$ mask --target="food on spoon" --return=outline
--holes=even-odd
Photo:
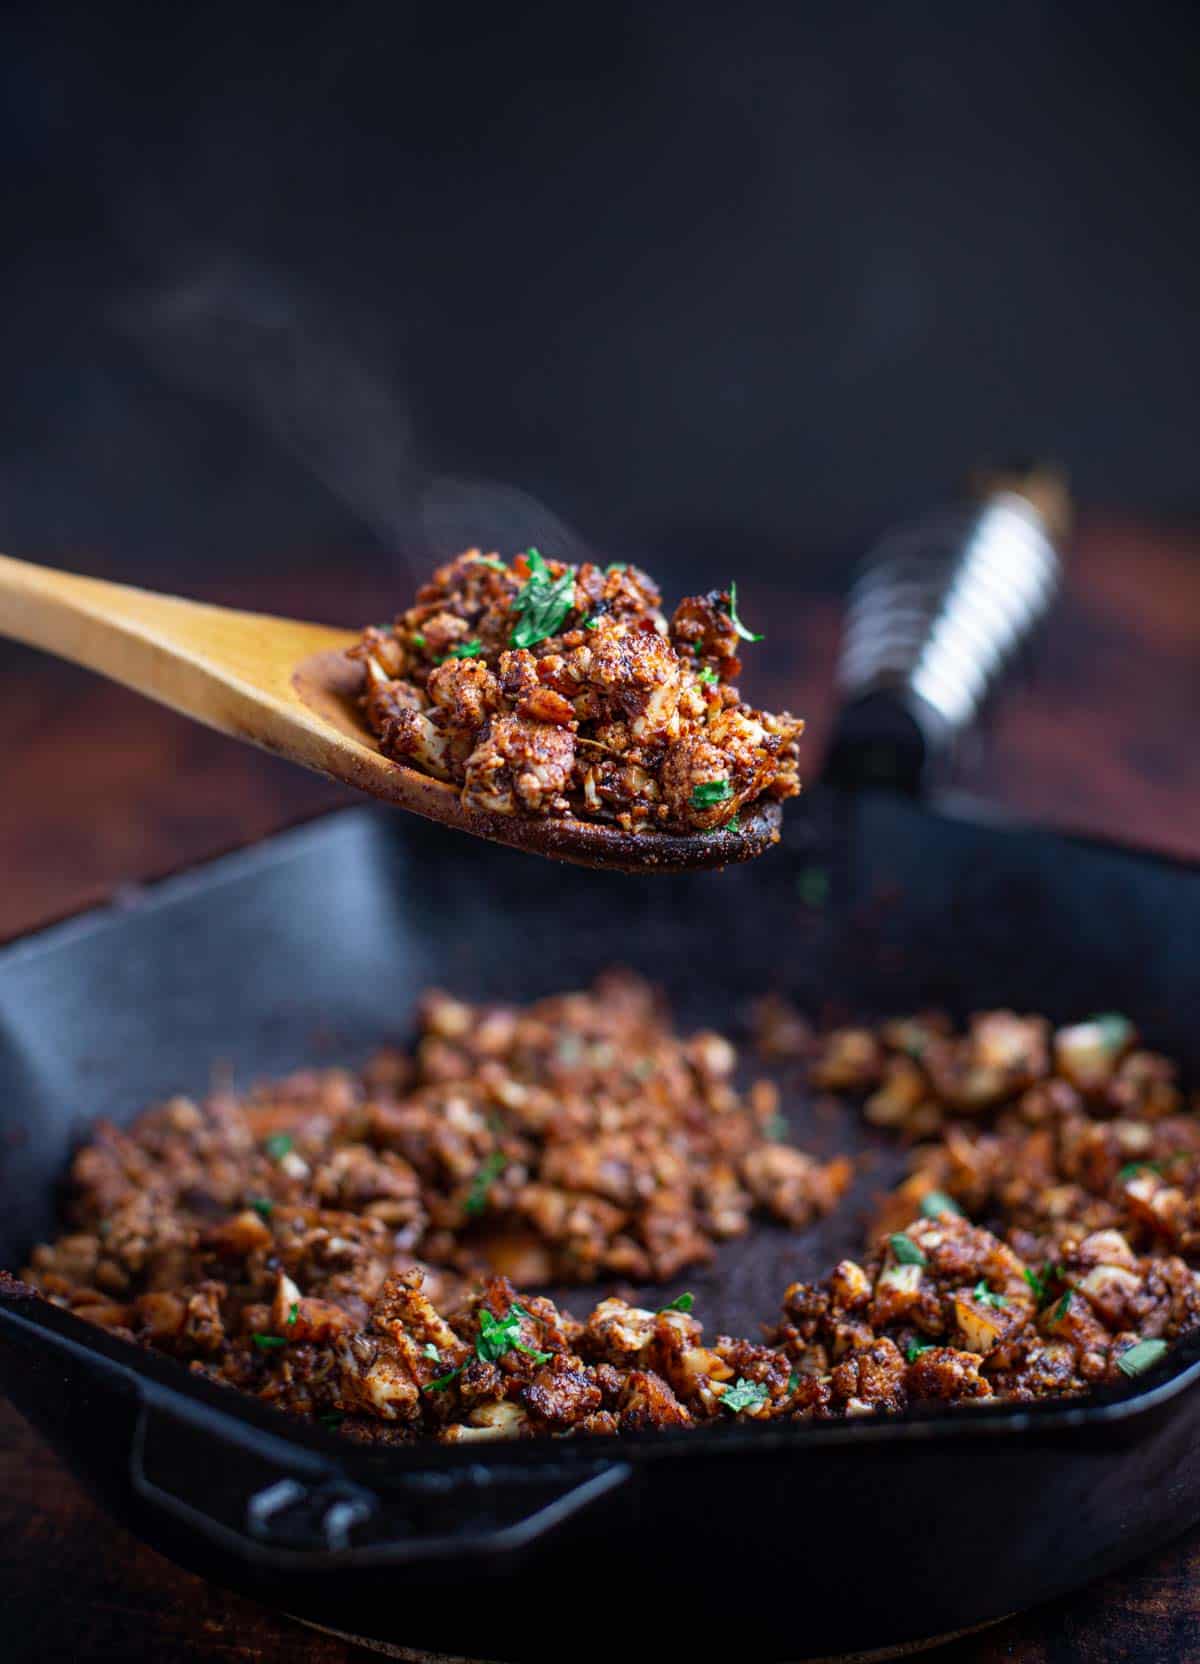
[[[647,575],[631,564],[571,566],[530,549],[510,562],[471,550],[441,567],[389,629],[369,628],[350,653],[365,664],[363,711],[385,754],[459,787],[465,807],[484,813],[606,821],[630,831],[712,832],[730,824],[743,808],[762,798],[784,800],[798,793],[798,742],[805,724],[786,712],[776,715],[753,709],[737,693],[741,640],[759,640],[738,617],[736,586],[683,600],[669,622],[660,609],[661,593]]]
[[[716,1033],[678,1040],[642,985],[624,977],[519,1010],[430,997],[415,1057],[384,1053],[359,1076],[335,1069],[200,1106],[178,1099],[121,1133],[103,1124],[75,1161],[75,1231],[36,1251],[26,1276],[44,1296],[117,1334],[164,1351],[213,1379],[366,1440],[454,1442],[780,1420],[840,1420],[923,1405],[1066,1398],[1143,1376],[1200,1323],[1200,1116],[1186,1107],[1169,1060],[1141,1048],[1131,1025],[1109,1028],[1103,1069],[1092,1037],[1006,1012],[979,1013],[961,1035],[937,1013],[832,1034],[819,1043],[814,1080],[836,1090],[896,1094],[879,1124],[924,1141],[875,1223],[866,1252],[813,1283],[793,1282],[764,1341],[703,1335],[703,1302],[686,1293],[656,1308],[607,1297],[580,1323],[544,1296],[517,1293],[503,1266],[528,1282],[612,1274],[669,1277],[720,1235],[743,1230],[755,1202],[800,1225],[834,1204],[850,1173],[773,1141],[774,1094],[756,1087],[744,1098],[731,1086],[732,1048]],[[483,1257],[494,1272],[467,1285]],[[788,1013],[775,1002],[771,1034]]]

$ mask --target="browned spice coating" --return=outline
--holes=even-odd
[[[364,712],[385,754],[461,787],[464,805],[483,812],[609,821],[627,830],[709,831],[728,823],[741,807],[763,796],[782,800],[799,792],[797,765],[801,720],[754,710],[742,701],[733,683],[741,668],[729,591],[683,600],[668,625],[653,580],[634,566],[582,564],[576,569],[529,551],[508,562],[470,550],[438,570],[389,630],[368,629],[351,653],[365,664]],[[553,590],[557,600],[543,611],[527,612],[530,596],[545,597]]]
[[[482,1251],[537,1281],[547,1267],[588,1277],[636,1244],[638,1275],[666,1276],[680,1264],[676,1224],[628,1224],[680,1161],[693,1169],[691,1219],[683,1238],[743,1228],[753,1197],[800,1223],[832,1204],[848,1176],[756,1135],[774,1100],[743,1103],[729,1085],[732,1049],[716,1034],[675,1040],[641,984],[619,977],[589,995],[565,995],[530,1008],[477,1010],[431,995],[415,1060],[383,1055],[360,1078],[334,1071],[198,1107],[180,1099],[143,1118],[128,1135],[103,1126],[75,1162],[78,1231],[36,1251],[27,1278],[50,1299],[111,1330],[169,1352],[210,1377],[367,1439],[468,1441],[778,1419],[838,1419],[927,1403],[1071,1396],[1124,1377],[1200,1324],[1200,1119],[1186,1111],[1168,1061],[1139,1049],[1129,1024],[1107,1017],[1053,1033],[1043,1019],[987,1012],[958,1037],[941,1017],[832,1034],[818,1048],[813,1078],[833,1090],[869,1090],[866,1114],[919,1139],[910,1175],[883,1207],[873,1246],[860,1261],[843,1260],[821,1284],[794,1283],[764,1344],[720,1335],[708,1346],[697,1314],[604,1299],[583,1324],[496,1273],[468,1291],[456,1275],[413,1263],[415,1250],[468,1267]],[[640,1144],[624,1067],[648,1060],[667,1075],[677,1134]],[[774,1004],[770,1029],[810,1050],[811,1035]],[[623,1231],[597,1229],[599,1202],[624,1213]],[[620,1060],[594,1051],[619,1039]],[[798,1164],[781,1184],[774,1163]]]

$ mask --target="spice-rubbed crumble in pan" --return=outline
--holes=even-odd
[[[821,1164],[773,1139],[771,1091],[734,1092],[732,1047],[713,1033],[678,1040],[642,984],[623,978],[526,1008],[476,1008],[431,995],[414,1057],[386,1053],[359,1075],[331,1070],[199,1105],[177,1099],[121,1132],[103,1125],[74,1162],[74,1232],[36,1251],[26,1277],[44,1296],[115,1333],[162,1350],[209,1377],[371,1441],[466,1441],[750,1421],[839,1419],[918,1406],[1070,1397],[1146,1373],[1200,1318],[1200,1116],[1186,1106],[1168,1060],[1140,1048],[1131,1024],[1112,1015],[1053,1032],[1044,1018],[985,1012],[961,1035],[936,1015],[833,1034],[817,1046],[810,1074],[822,1090],[866,1092],[865,1116],[916,1141],[909,1176],[883,1203],[865,1255],[840,1262],[821,1283],[793,1283],[761,1340],[705,1336],[689,1293],[656,1310],[606,1298],[581,1323],[538,1294],[519,1294],[497,1265],[530,1282],[613,1273],[659,1278],[705,1256],[714,1237],[742,1231],[754,1206],[798,1225],[833,1207],[849,1178],[848,1163]],[[765,1037],[775,1055],[810,1046],[806,1027],[773,1001]]]
[[[798,743],[804,724],[790,715],[760,712],[743,702],[734,683],[741,670],[739,642],[759,640],[738,617],[736,587],[682,600],[668,624],[657,587],[646,574],[630,564],[568,566],[530,549],[510,562],[471,550],[439,569],[389,629],[369,628],[351,652],[365,664],[364,713],[385,754],[460,787],[464,806],[481,812],[608,821],[622,828],[704,833],[730,824],[741,808],[761,798],[785,799],[798,793]]]

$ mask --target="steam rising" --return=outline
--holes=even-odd
[[[237,408],[301,463],[388,547],[419,567],[477,545],[510,553],[532,543],[572,562],[587,557],[587,546],[552,510],[518,487],[436,473],[421,455],[407,398],[378,370],[367,365],[321,311],[262,268],[228,253],[122,309],[117,320],[163,375],[194,392]]]

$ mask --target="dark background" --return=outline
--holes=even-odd
[[[499,6],[52,7],[25,1],[0,10],[0,156],[4,156],[0,546],[10,553],[183,585],[196,569],[438,552],[466,542],[572,544],[554,514],[600,549],[644,553],[671,576],[687,550],[704,577],[804,560],[809,581],[840,581],[846,558],[887,521],[936,500],[972,460],[1042,448],[1068,460],[1084,502],[1175,515],[1197,508],[1197,9],[1189,4],[890,4]]]

